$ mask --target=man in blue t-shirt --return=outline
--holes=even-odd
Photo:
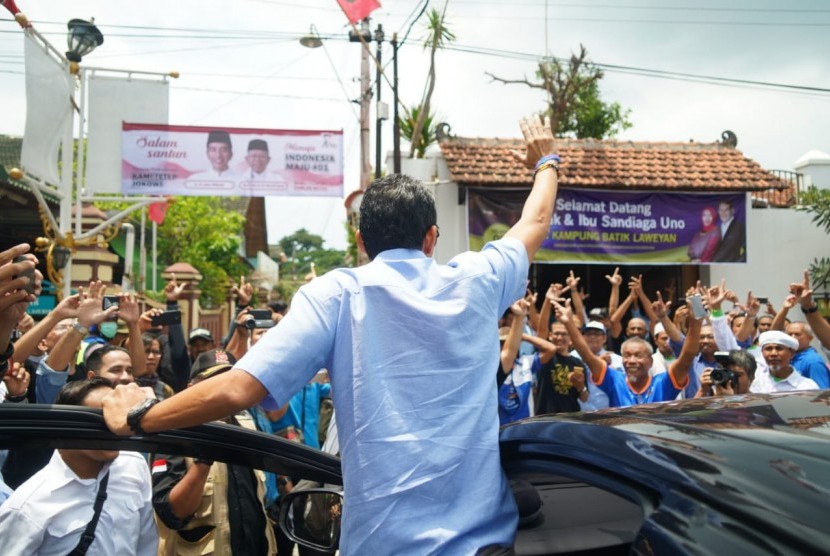
[[[696,319],[690,320],[688,333],[679,357],[671,363],[667,372],[651,377],[648,372],[653,363],[653,350],[650,344],[642,338],[631,338],[623,342],[621,352],[624,369],[609,369],[605,361],[593,353],[579,331],[569,305],[554,303],[557,319],[564,324],[571,336],[575,349],[591,371],[592,381],[609,396],[610,407],[622,407],[653,402],[674,400],[687,384],[692,361],[699,348],[701,321]]]

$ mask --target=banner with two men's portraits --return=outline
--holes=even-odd
[[[122,193],[130,195],[241,196],[257,197],[274,195],[343,197],[343,131],[277,130],[242,128],[222,128],[124,123],[122,131]]]

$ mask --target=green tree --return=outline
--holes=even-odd
[[[431,99],[435,88],[436,78],[436,52],[447,43],[454,41],[456,37],[446,24],[445,15],[449,1],[445,1],[443,9],[440,13],[435,9],[431,9],[428,16],[427,29],[427,36],[424,42],[424,48],[430,50],[430,64],[424,90],[421,101],[417,106],[418,110],[417,116],[412,111],[403,118],[413,120],[410,142],[410,158],[414,158],[419,149],[425,150],[430,143],[426,141],[427,131],[427,119],[432,117],[431,106]]]
[[[201,303],[206,307],[217,306],[226,298],[230,281],[248,273],[248,269],[239,254],[244,226],[244,216],[236,212],[222,209],[220,197],[180,197],[170,205],[165,220],[159,228],[158,247],[160,260],[167,264],[183,261],[192,265],[204,276],[200,286],[202,293]]]
[[[311,270],[311,263],[315,264],[315,272],[319,275],[332,269],[346,266],[346,251],[324,248],[324,239],[320,236],[309,232],[303,228],[279,240],[279,246],[285,256],[285,262],[289,265],[290,271],[294,276],[303,277]]]
[[[531,81],[526,78],[519,80],[504,79],[487,72],[488,76],[495,81],[507,84],[523,84],[530,87],[544,90],[547,96],[547,106],[542,115],[549,116],[551,121],[551,129],[554,135],[560,137],[594,138],[598,139],[611,137],[632,126],[629,120],[630,110],[625,110],[617,103],[607,103],[602,100],[599,89],[599,82],[604,76],[603,72],[587,59],[587,50],[581,44],[579,54],[574,54],[566,61],[553,58],[547,58],[540,60],[536,74],[537,81]]]
[[[812,214],[812,222],[830,235],[830,190],[820,189],[812,185],[807,191],[801,193],[797,209]],[[826,257],[815,258],[810,266],[811,282],[816,289],[826,290],[830,281],[830,258]]]

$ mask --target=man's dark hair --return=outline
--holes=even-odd
[[[373,260],[382,251],[396,248],[421,249],[426,233],[437,221],[434,199],[418,180],[404,175],[394,174],[376,180],[369,186],[361,202],[359,227],[368,257]]]
[[[102,360],[105,355],[114,351],[121,351],[129,355],[129,351],[123,347],[106,344],[89,355],[86,361],[86,370],[95,372],[97,374],[103,364]]]
[[[68,405],[73,405],[77,406],[82,405],[86,398],[93,390],[104,387],[110,389],[114,388],[110,381],[100,376],[96,376],[86,380],[69,382],[61,388],[55,401],[55,404]]]
[[[739,366],[745,370],[750,382],[754,380],[755,373],[757,366],[757,360],[750,354],[743,350],[731,350],[729,353],[729,363]]]
[[[721,205],[728,205],[731,210],[734,210],[734,204],[732,200],[728,200],[724,199],[725,200],[720,200],[718,204]]]
[[[282,301],[273,301],[275,302],[268,303],[267,307],[272,311],[280,314],[285,315],[288,309],[288,305]]]

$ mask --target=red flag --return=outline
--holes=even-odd
[[[153,203],[148,206],[148,215],[149,219],[159,225],[161,225],[165,218],[169,205],[167,201]]]
[[[337,0],[338,3],[350,22],[350,23],[355,24],[367,17],[368,17],[371,12],[380,7],[380,3],[376,0]]]

